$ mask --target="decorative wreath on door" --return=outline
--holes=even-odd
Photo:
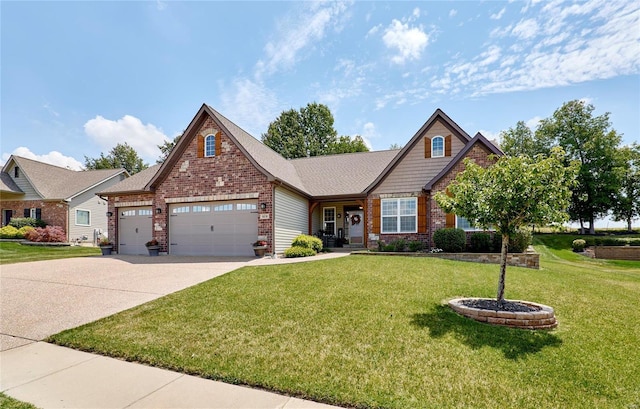
[[[351,223],[352,225],[356,225],[360,223],[361,222],[361,218],[360,215],[356,214],[355,214],[351,216]]]

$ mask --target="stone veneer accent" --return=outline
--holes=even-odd
[[[380,252],[359,251],[351,253],[355,255],[401,256],[443,258],[452,260],[496,264],[500,264],[501,253],[422,253],[418,252],[414,253],[408,252]],[[540,269],[540,264],[539,260],[540,256],[538,253],[530,252],[525,253],[508,253],[507,258],[507,265],[512,266],[536,269]]]
[[[474,308],[463,305],[462,302],[465,298],[458,298],[449,301],[448,305],[459,314],[477,321],[494,325],[505,326],[515,328],[535,330],[542,329],[548,330],[557,327],[557,321],[552,307],[527,301],[511,300],[510,301],[527,305],[537,309],[537,311],[529,312],[515,312],[490,310]],[[466,300],[480,298],[466,298]]]

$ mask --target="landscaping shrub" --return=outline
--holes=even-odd
[[[489,252],[491,247],[491,235],[488,233],[481,232],[477,232],[470,235],[470,250],[474,252]]]
[[[313,256],[317,254],[315,250],[311,248],[298,246],[294,246],[289,248],[285,249],[284,253],[284,257],[287,258],[304,257]]]
[[[64,230],[59,226],[47,226],[43,228],[39,227],[32,230],[28,231],[25,237],[28,240],[34,242],[66,242],[66,236]]]
[[[596,246],[624,246],[628,243],[625,240],[612,237],[597,237],[594,241]]]
[[[402,252],[406,251],[407,243],[408,242],[404,239],[397,239],[392,241],[386,246],[385,247],[385,251],[394,252]]]
[[[314,236],[308,235],[303,234],[296,237],[292,242],[292,248],[299,247],[310,249],[314,251],[314,255],[322,250],[323,247],[322,240]]]
[[[525,251],[532,242],[532,236],[530,231],[525,229],[519,229],[510,239],[508,247],[508,253],[521,253]],[[495,252],[501,252],[502,240],[502,235],[495,233],[492,242],[492,250]]]
[[[455,228],[444,228],[435,231],[433,235],[433,240],[436,247],[441,249],[445,252],[462,252],[466,246],[466,235],[463,229]]]
[[[5,239],[15,239],[18,234],[19,230],[13,226],[9,225],[8,225],[1,228],[0,229],[0,238]]]
[[[424,242],[420,241],[411,241],[408,243],[408,247],[409,251],[414,252],[416,252],[424,250],[426,246]]]
[[[572,248],[574,252],[583,252],[586,246],[586,241],[582,239],[577,239],[572,241]]]
[[[17,229],[19,229],[25,226],[36,227],[41,227],[41,228],[46,226],[46,222],[42,220],[28,217],[16,218],[15,217],[10,220],[9,224]]]

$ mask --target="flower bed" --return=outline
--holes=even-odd
[[[541,329],[552,329],[557,326],[557,322],[553,308],[545,305],[524,301],[508,301],[508,303],[516,304],[524,306],[524,311],[513,311],[497,309],[488,309],[465,305],[465,302],[472,301],[481,301],[487,299],[475,298],[456,298],[447,303],[456,312],[466,317],[477,321],[495,325],[505,326],[515,328],[536,330]]]

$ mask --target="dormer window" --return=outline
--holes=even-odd
[[[216,155],[216,137],[214,134],[210,134],[205,137],[205,156],[208,157],[212,157]]]
[[[434,136],[436,137],[432,138],[431,145],[432,150],[431,155],[432,158],[440,157],[444,157],[445,155],[444,142],[444,137],[440,136]]]
[[[14,176],[15,178],[19,178],[19,167],[17,166],[15,167],[14,168]]]

